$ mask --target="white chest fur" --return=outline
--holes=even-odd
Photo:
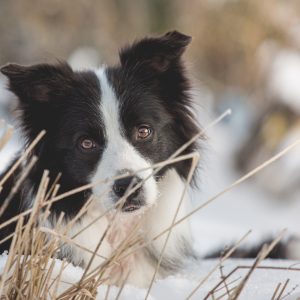
[[[99,205],[92,206],[81,220],[75,224],[68,234],[70,238],[77,236],[73,239],[76,244],[83,247],[65,245],[61,248],[61,257],[67,257],[75,264],[85,266],[86,268],[101,239],[101,244],[94,258],[89,270],[93,269],[113,260],[104,276],[109,279],[109,283],[119,285],[127,277],[127,282],[137,286],[144,287],[148,285],[151,279],[156,266],[157,260],[163,247],[167,232],[150,245],[149,241],[171,225],[174,214],[181,199],[184,188],[184,184],[175,171],[171,170],[166,175],[162,181],[158,183],[160,194],[156,203],[142,215],[118,213],[114,218],[114,213],[98,218],[104,213],[99,209]],[[182,238],[189,243],[191,242],[191,237],[188,223],[184,222],[173,228],[167,246],[165,250],[164,257],[170,260],[182,260]],[[185,215],[186,211],[187,198],[185,194],[177,219]],[[147,248],[142,248],[135,252],[132,252],[136,246],[138,247],[144,243],[149,244]],[[157,276],[167,275],[164,269]]]

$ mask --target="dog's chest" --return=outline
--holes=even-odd
[[[76,265],[80,265],[85,268],[96,250],[96,254],[89,269],[103,268],[104,264],[106,270],[103,277],[109,278],[109,284],[121,285],[127,277],[127,282],[132,282],[143,287],[145,278],[150,278],[153,270],[153,268],[144,251],[140,249],[135,252],[134,248],[141,245],[144,241],[142,237],[143,233],[140,227],[141,223],[139,217],[125,218],[121,216],[107,215],[100,218],[101,214],[95,210],[85,215],[80,221],[75,224],[68,234],[76,244],[72,246],[68,245],[61,246],[61,255],[67,258]]]

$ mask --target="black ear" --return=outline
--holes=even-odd
[[[154,38],[145,38],[124,49],[120,53],[120,59],[122,66],[134,66],[135,68],[141,66],[145,66],[155,71],[159,72],[163,72],[167,70],[173,62],[178,61],[181,56],[190,42],[191,41],[191,37],[176,31],[171,31],[160,37]]]
[[[21,102],[32,102],[30,101],[47,102],[49,99],[49,92],[55,88],[56,84],[60,82],[65,81],[66,76],[74,73],[67,63],[60,63],[56,65],[43,64],[39,64],[30,66],[23,66],[16,64],[8,64],[0,68],[1,73],[5,75],[9,80],[9,89],[18,96]]]

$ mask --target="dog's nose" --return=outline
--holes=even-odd
[[[131,176],[120,179],[119,179],[114,182],[113,189],[114,193],[119,197],[123,197],[126,191],[129,192],[134,186],[140,182],[141,182],[141,179],[135,176]],[[135,198],[139,193],[141,189],[141,187],[139,187],[135,192],[130,195],[130,198]]]

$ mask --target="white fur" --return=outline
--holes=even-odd
[[[21,208],[24,209],[28,209],[33,207],[34,201],[36,196],[33,191],[33,187],[27,183],[25,183],[21,192]]]
[[[186,215],[189,204],[188,194],[184,192],[185,184],[174,169],[170,169],[165,175],[163,179],[158,183],[158,187],[160,195],[155,206],[149,209],[146,215],[146,221],[145,225],[148,239],[151,239],[160,233],[171,225],[178,206],[182,196],[183,197],[182,204],[177,216],[176,221]],[[173,229],[167,245],[166,254],[167,256],[174,257],[178,255],[178,238],[183,237],[188,241],[192,239],[188,222],[182,222]],[[167,234],[167,233],[160,238],[153,242],[153,246],[157,252],[160,252],[164,244]]]

